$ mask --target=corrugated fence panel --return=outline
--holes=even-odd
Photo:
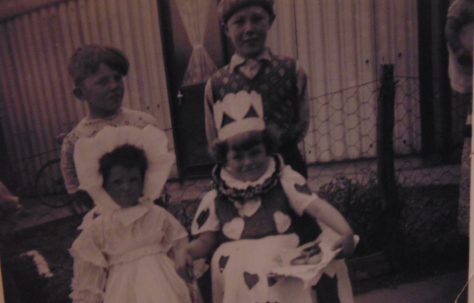
[[[275,52],[296,57],[307,72],[310,103],[310,129],[304,145],[307,162],[325,162],[363,158],[375,156],[375,116],[379,70],[381,64],[395,63],[395,72],[398,80],[395,139],[396,153],[411,154],[419,152],[421,139],[418,82],[417,23],[416,0],[276,0],[275,7],[277,18],[268,37],[268,43]],[[85,104],[72,97],[72,85],[66,70],[68,59],[76,47],[86,43],[108,44],[122,49],[130,59],[131,68],[126,80],[125,106],[150,113],[158,119],[162,128],[166,130],[172,146],[171,121],[160,33],[158,8],[155,0],[68,0],[4,21],[0,26],[0,65],[3,75],[0,80],[2,120],[9,156],[23,186],[31,186],[35,173],[46,160],[57,157],[59,147],[54,138],[58,133],[70,130],[86,113]]]
[[[278,0],[274,2],[274,9],[277,15],[277,16],[269,32],[267,39],[267,43],[274,52],[283,55],[293,57],[297,56],[296,50],[297,46],[296,36],[295,11],[295,6],[293,1],[283,0]]]
[[[0,89],[2,100],[1,98],[3,112],[2,115],[3,131],[10,130],[10,135],[5,137],[6,149],[10,156],[9,157],[11,163],[20,163],[20,158],[19,153],[13,152],[23,150],[25,147],[21,134],[24,128],[22,125],[22,121],[19,116],[20,113],[16,111],[17,103],[9,104],[3,100],[6,100],[7,96],[14,100],[19,100],[19,94],[18,89],[16,89],[17,82],[15,76],[7,77],[4,76],[0,77],[1,89]],[[3,23],[0,27],[0,42],[3,47],[0,47],[0,69],[4,75],[15,75],[15,68],[13,60],[11,58],[11,49],[8,36],[8,27]]]
[[[35,174],[46,161],[59,156],[59,145],[54,138],[58,133],[70,131],[86,113],[86,105],[72,96],[73,84],[67,72],[68,61],[74,50],[81,45],[91,43],[110,45],[123,50],[130,59],[131,68],[128,76],[125,80],[126,90],[124,105],[130,108],[148,112],[157,118],[161,127],[167,131],[170,143],[173,147],[166,81],[163,65],[163,57],[156,0],[129,1],[125,0],[74,0],[48,6],[4,21],[0,26],[0,65],[2,76],[0,81],[2,113],[1,121],[5,135],[8,153],[16,176],[25,193],[32,188]]]
[[[411,154],[419,152],[421,138],[420,125],[418,81],[417,22],[416,1],[372,0],[353,1],[333,0],[294,0],[295,14],[295,35],[297,43],[297,56],[308,73],[311,105],[311,123],[309,133],[305,140],[305,151],[307,162],[325,162],[365,158],[375,156],[376,142],[376,109],[378,77],[381,64],[395,64],[395,76],[401,76],[397,88],[395,142],[396,154]]]
[[[305,144],[307,162],[325,162],[369,157],[374,155],[375,125],[374,92],[376,84],[375,65],[373,61],[375,42],[373,35],[373,16],[372,1],[367,0],[361,1],[295,0],[296,20],[297,50],[299,59],[308,73],[311,108],[311,125]]]

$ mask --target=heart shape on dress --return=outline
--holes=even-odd
[[[277,283],[278,281],[278,279],[277,278],[273,276],[269,276],[267,279],[268,286],[271,287]]]
[[[197,223],[199,228],[201,228],[205,222],[206,222],[209,217],[210,213],[209,209],[206,209],[202,211],[201,212],[198,216],[196,220]]]
[[[236,240],[240,239],[241,236],[244,229],[244,227],[245,223],[243,219],[239,217],[235,217],[237,218],[234,218],[230,221],[224,224],[222,230],[223,234],[230,239]]]
[[[226,266],[229,259],[229,256],[225,256],[223,255],[219,258],[219,262],[218,263],[220,272],[222,273]]]
[[[244,280],[248,288],[251,289],[259,282],[259,278],[258,274],[253,274],[246,272],[244,272]]]
[[[291,225],[291,218],[287,215],[280,211],[276,211],[273,215],[274,222],[277,230],[279,234],[286,232],[289,228]]]

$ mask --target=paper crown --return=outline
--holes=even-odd
[[[148,167],[145,175],[143,192],[143,196],[138,203],[144,204],[151,203],[159,197],[167,179],[175,158],[173,154],[168,151],[168,142],[166,134],[161,130],[153,126],[149,125],[142,129],[130,126],[120,126],[118,127],[106,126],[95,135],[89,138],[81,138],[76,142],[74,150],[74,160],[77,174],[80,185],[80,189],[87,191],[93,199],[97,210],[100,213],[120,208],[103,188],[103,177],[98,170],[100,166],[99,162],[102,156],[125,144],[132,145],[144,151],[148,162]]]
[[[218,100],[214,105],[213,109],[214,113],[215,123],[218,135],[217,136],[219,140],[225,140],[235,135],[250,131],[261,131],[265,129],[265,125],[261,95],[254,91],[240,91],[235,94],[231,93],[224,96],[222,100]]]
[[[260,6],[267,10],[270,15],[274,15],[273,6],[273,0],[221,0],[218,5],[217,10],[219,19],[222,23],[226,23],[229,18],[238,10],[242,8],[255,5]]]

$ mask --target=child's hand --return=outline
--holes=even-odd
[[[5,185],[1,182],[0,183],[0,203],[5,204],[11,205],[11,207],[19,208],[20,206],[18,197],[13,195]]]
[[[192,258],[187,252],[187,250],[183,249],[183,250],[175,255],[175,268],[177,272],[185,281],[190,282],[194,279],[193,270],[193,262]]]
[[[352,255],[355,249],[355,245],[354,236],[352,233],[343,237],[334,244],[332,248],[335,250],[338,249],[342,249],[336,257],[336,259],[339,259],[346,258]]]
[[[315,264],[320,262],[322,257],[321,254],[321,249],[319,245],[321,241],[320,239],[319,239],[315,241],[315,242],[308,246],[304,245],[299,255],[291,260],[291,265]]]

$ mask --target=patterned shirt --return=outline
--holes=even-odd
[[[79,184],[73,159],[74,147],[75,144],[78,139],[84,137],[90,137],[94,135],[106,125],[113,126],[121,126],[128,125],[142,128],[148,125],[152,125],[158,127],[158,121],[152,116],[143,112],[122,108],[118,113],[110,117],[104,118],[92,118],[88,116],[82,119],[74,129],[66,135],[62,144],[61,153],[61,169],[67,191],[71,194],[78,190]]]

